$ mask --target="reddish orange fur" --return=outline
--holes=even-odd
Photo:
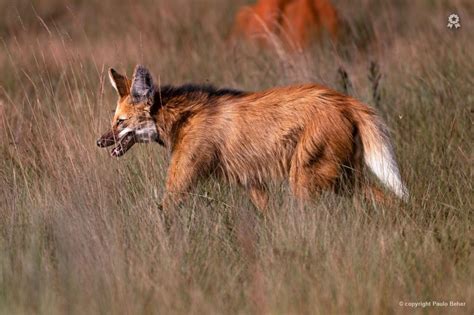
[[[189,86],[156,88],[153,105],[131,104],[128,95],[120,99],[116,116],[126,112],[132,121],[137,116],[143,117],[143,112],[151,116],[157,131],[157,138],[169,151],[171,157],[166,184],[165,208],[179,201],[201,177],[216,175],[247,189],[254,204],[264,210],[268,204],[267,183],[288,179],[293,195],[300,201],[307,201],[323,190],[330,190],[351,195],[358,187],[366,194],[381,198],[380,192],[363,181],[364,155],[366,150],[388,141],[382,124],[373,109],[352,98],[318,85],[309,84],[295,86],[282,87],[254,93],[229,90],[217,90],[209,87]],[[127,123],[127,127],[140,128],[132,123]],[[109,137],[107,132],[103,137]]]
[[[276,34],[289,48],[298,49],[307,46],[311,41],[312,37],[318,37],[322,30],[326,30],[331,36],[333,40],[337,40],[340,24],[340,20],[337,11],[329,0],[260,0],[254,5],[241,8],[236,15],[233,31],[232,33],[233,37],[241,37],[248,40],[255,40],[261,44],[269,44],[269,34]]]

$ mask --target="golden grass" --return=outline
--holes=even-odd
[[[437,313],[474,313],[473,207],[472,121],[474,97],[473,24],[467,16],[473,9],[471,1],[458,1],[455,6],[427,1],[400,1],[383,4],[374,0],[353,2],[334,1],[352,30],[338,48],[323,40],[302,54],[288,55],[277,48],[265,52],[241,45],[230,47],[226,39],[236,8],[247,1],[91,1],[24,1],[0,1],[5,20],[0,21],[1,48],[0,53],[0,292],[0,314],[108,313],[215,314],[241,313],[308,314],[372,313],[376,314]],[[338,72],[340,65],[349,73],[355,96],[374,105],[369,77],[370,61],[378,63],[382,77],[379,85],[380,111],[391,128],[398,160],[413,197],[408,204],[382,208],[368,204],[356,209],[351,202],[326,194],[314,205],[301,210],[292,206],[286,186],[273,187],[272,206],[267,217],[261,219],[240,190],[213,181],[201,184],[189,202],[179,210],[177,223],[167,232],[158,210],[167,166],[165,153],[158,145],[136,146],[118,161],[95,146],[95,139],[107,128],[116,99],[105,75],[109,65],[130,73],[137,62],[148,65],[163,83],[197,82],[252,90],[296,82],[316,81],[340,90]],[[444,301],[466,301],[466,307],[400,308],[399,302]],[[462,27],[457,32],[446,29],[446,18],[452,12],[460,12]]]

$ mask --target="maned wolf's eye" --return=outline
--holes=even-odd
[[[122,124],[125,120],[125,119],[120,118],[118,119],[117,120],[116,125],[118,126]]]

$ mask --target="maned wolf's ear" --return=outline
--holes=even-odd
[[[120,74],[112,68],[110,68],[109,71],[109,78],[112,85],[115,89],[121,98],[122,97],[126,96],[129,94],[130,88],[130,82],[127,77],[124,76]]]
[[[153,100],[154,90],[153,80],[151,74],[148,69],[141,65],[137,65],[135,68],[132,82],[131,91],[132,103],[138,103],[146,101],[152,104]]]

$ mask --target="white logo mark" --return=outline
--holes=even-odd
[[[453,27],[453,25],[456,29],[460,27],[462,25],[458,22],[460,22],[460,19],[458,15],[456,14],[451,14],[448,18],[448,22],[447,27],[452,29]]]

